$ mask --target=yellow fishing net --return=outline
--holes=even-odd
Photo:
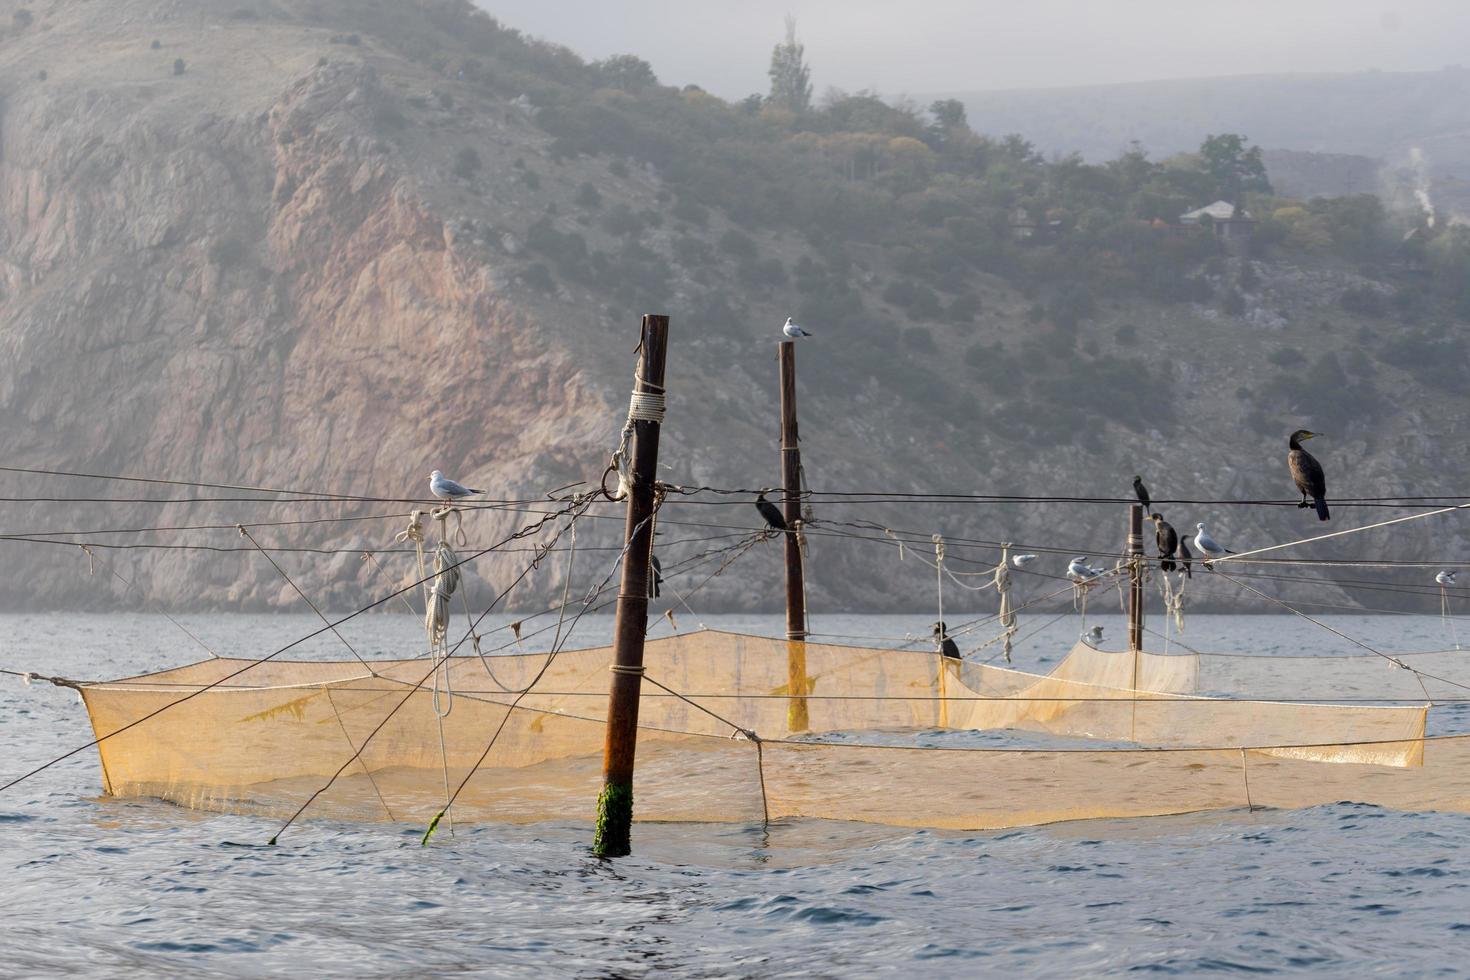
[[[647,642],[635,791],[639,819],[724,822],[800,816],[954,828],[1000,827],[1080,817],[1142,815],[1245,805],[1247,782],[1254,804],[1294,806],[1351,799],[1397,806],[1464,808],[1467,742],[1423,739],[1425,706],[1344,706],[1203,699],[947,661],[932,653],[821,645],[706,631]],[[543,655],[450,658],[437,673],[429,660],[317,663],[218,659],[83,689],[99,746],[107,793],[157,798],[215,811],[290,814],[312,797],[309,815],[421,821],[430,818],[472,771],[452,810],[456,818],[519,821],[591,818],[598,791],[611,650],[605,647]],[[1129,743],[1150,748],[972,748],[963,730],[1010,730]],[[918,748],[915,737],[944,742]]]
[[[1272,656],[1182,652],[1175,654],[1106,652],[1078,643],[1049,676],[1104,686],[1126,686],[1148,691],[1182,694],[1205,693],[1248,698],[1330,699],[1351,698],[1391,701],[1463,700],[1470,695],[1470,652],[1450,651],[1398,654],[1391,658],[1366,652],[1348,656]]]

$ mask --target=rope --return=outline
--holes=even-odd
[[[355,649],[352,645],[336,628],[320,609],[281,567],[257,542],[244,525],[237,525],[238,533],[252,544],[321,620],[363,666],[372,672],[373,668]]]
[[[998,620],[1005,630],[1003,651],[1006,664],[1012,663],[1012,640],[1018,629],[1017,618],[1010,605],[1010,595],[1009,544],[1002,546],[1001,559],[994,573],[994,587],[999,595],[999,607]]]
[[[1223,573],[1217,573],[1224,579],[1268,601],[1276,603],[1296,615],[1396,665],[1413,673],[1423,691],[1426,701],[1432,706],[1434,702],[1422,678],[1427,677],[1470,690],[1470,685],[1460,684],[1422,672],[1398,659],[1390,656],[1296,609],[1285,602],[1260,591]]]
[[[21,678],[27,687],[36,681],[46,682],[58,687],[69,688],[75,690],[79,693],[87,686],[87,682],[78,681],[58,676],[51,676],[29,671],[18,671],[7,669],[0,669],[0,673]]]
[[[0,794],[26,780],[79,753],[95,747],[104,741],[144,723],[170,709],[219,686],[291,649],[373,609],[423,584],[417,581],[376,600],[317,630],[296,639],[267,655],[215,680],[182,697],[161,706],[111,732],[99,736],[62,754],[39,766],[0,785]],[[502,539],[501,546],[536,532],[558,514],[552,514],[532,523]],[[464,562],[474,561],[497,549],[495,545],[478,551]]]
[[[630,469],[629,445],[637,420],[662,424],[665,416],[666,406],[665,389],[639,377],[636,382],[650,390],[636,388],[631,392],[628,413],[620,433],[619,442],[611,457],[608,470],[617,472],[618,484],[616,493],[608,493],[609,500],[625,500],[632,490],[632,475]]]
[[[1221,558],[1211,559],[1215,567],[1231,560],[1239,560],[1253,556],[1296,546],[1414,521],[1458,511],[1470,509],[1470,504],[1460,504],[1455,506],[1440,508],[1426,512],[1341,530],[1257,549],[1237,554],[1229,554]]]

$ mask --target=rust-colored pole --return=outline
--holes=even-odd
[[[1132,503],[1129,510],[1127,543],[1125,551],[1129,561],[1128,641],[1132,657],[1131,710],[1130,737],[1136,741],[1137,698],[1139,665],[1143,643],[1143,615],[1144,597],[1143,593],[1144,565],[1143,537],[1142,528],[1144,509],[1142,503]]]
[[[1141,503],[1130,504],[1126,553],[1129,558],[1128,642],[1130,651],[1141,651],[1143,644],[1144,602],[1144,557],[1142,527],[1145,509]],[[1137,678],[1135,669],[1135,687]]]
[[[781,430],[781,466],[784,518],[789,529],[785,536],[786,633],[788,652],[788,726],[792,732],[809,729],[808,703],[805,697],[809,683],[806,671],[805,642],[807,633],[803,559],[797,529],[801,520],[801,465],[797,422],[795,341],[782,341],[779,345]]]
[[[649,564],[652,549],[656,475],[661,421],[635,418],[631,456],[631,486],[628,498],[622,575],[616,610],[612,674],[605,741],[603,785],[598,801],[593,850],[600,858],[629,855],[638,713],[647,622]],[[649,314],[643,318],[639,362],[634,391],[663,395],[669,317]]]

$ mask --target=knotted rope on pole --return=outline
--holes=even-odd
[[[1011,606],[1009,590],[1011,585],[1009,554],[1010,544],[1002,544],[1001,560],[995,571],[993,584],[999,595],[1000,602],[998,616],[998,621],[1005,630],[1004,637],[1004,658],[1006,663],[1011,663],[1013,638],[1018,630],[1016,615]]]
[[[616,493],[604,491],[611,500],[625,500],[632,489],[629,446],[634,429],[634,422],[641,421],[662,423],[666,410],[666,395],[662,388],[640,378],[638,383],[654,390],[644,391],[635,388],[630,394],[630,402],[627,417],[620,433],[619,444],[611,456],[608,473],[616,472],[618,480]]]

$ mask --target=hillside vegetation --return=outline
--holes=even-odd
[[[817,98],[793,38],[772,96],[730,104],[697,89],[664,87],[636,54],[592,62],[504,27],[463,0],[116,0],[63,0],[11,23],[0,46],[3,318],[0,322],[0,450],[7,458],[84,469],[210,476],[262,485],[316,484],[393,495],[417,493],[432,466],[511,498],[598,476],[623,418],[637,315],[665,311],[674,319],[664,477],[683,483],[749,487],[776,482],[773,340],[788,314],[817,334],[800,352],[803,445],[810,483],[820,488],[1121,495],[1140,471],[1161,498],[1288,497],[1284,436],[1301,424],[1331,434],[1319,447],[1336,497],[1456,492],[1464,469],[1467,404],[1462,388],[1470,234],[1363,195],[1297,200],[1273,192],[1255,143],[1224,131],[1164,160],[1135,149],[1102,163],[1042,156],[1024,136],[990,132],[958,103],[898,105],[866,92]],[[1121,515],[1111,504],[1075,515],[1041,507],[906,508],[827,504],[818,516],[978,538],[1116,551]],[[298,598],[254,567],[206,553],[139,553],[129,571],[148,595],[174,605],[291,606]],[[933,601],[931,580],[848,542],[814,540],[814,608],[911,609]],[[752,607],[778,602],[774,548],[708,586],[707,604]],[[1244,525],[1238,512],[1169,514],[1180,528],[1202,518],[1237,545],[1300,535],[1300,514],[1284,508]],[[1181,226],[1180,214],[1222,198],[1237,201],[1258,219],[1248,251],[1227,252],[1209,226]],[[354,604],[378,582],[355,553],[307,566],[321,595]],[[12,602],[68,593],[75,571],[27,553],[5,591]],[[230,509],[185,505],[107,513],[105,523],[234,522]],[[486,512],[473,529],[487,539],[516,526],[516,515]],[[1427,539],[1409,531],[1360,544],[1399,553]],[[18,528],[56,525],[40,506],[6,512]],[[536,606],[557,586],[543,575],[510,602]],[[382,534],[351,528],[345,548],[382,548]],[[611,520],[583,544],[607,546],[617,531]],[[740,501],[721,515],[747,525],[755,516]],[[507,578],[516,555],[485,573]],[[1451,530],[1437,554],[1466,543]]]

